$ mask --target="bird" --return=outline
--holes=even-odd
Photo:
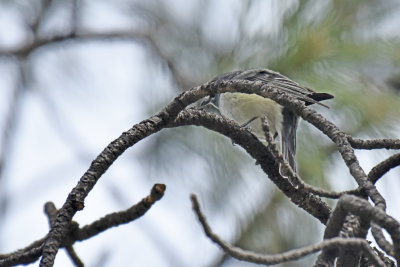
[[[299,118],[289,107],[283,106],[272,100],[255,94],[235,93],[224,93],[218,94],[204,101],[202,105],[210,104],[216,107],[221,115],[231,119],[250,130],[260,141],[265,142],[265,134],[262,128],[262,124],[261,119],[265,117],[270,127],[270,131],[273,137],[280,140],[280,148],[285,160],[290,166],[295,173],[297,171],[295,159],[296,151],[296,134]],[[277,72],[267,69],[249,69],[247,70],[239,70],[226,73],[220,75],[211,80],[211,82],[240,80],[251,81],[258,81],[284,92],[294,98],[303,101],[306,105],[317,104],[325,107],[329,107],[319,102],[325,100],[332,99],[334,96],[328,93],[319,93],[314,91],[291,80],[285,76]],[[280,166],[281,175],[287,176],[282,170]]]

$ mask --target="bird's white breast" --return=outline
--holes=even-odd
[[[231,93],[225,93],[220,96],[219,108],[222,115],[232,119],[242,125],[246,123],[255,117],[259,117],[249,124],[252,132],[254,134],[260,139],[265,140],[265,135],[262,129],[261,121],[261,117],[266,117],[270,126],[271,134],[280,133],[283,119],[282,112],[282,106],[272,100],[253,94]]]

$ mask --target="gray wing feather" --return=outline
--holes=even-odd
[[[325,106],[317,101],[333,98],[330,94],[324,93],[317,93],[307,87],[303,87],[281,74],[270,70],[264,69],[251,69],[242,71],[241,70],[235,71],[228,73],[223,74],[213,79],[212,81],[227,80],[240,80],[257,81],[261,81],[285,92],[295,98],[299,100],[305,101],[307,105],[316,103]]]

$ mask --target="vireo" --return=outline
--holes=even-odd
[[[265,140],[265,134],[262,129],[261,118],[266,116],[272,135],[276,138],[280,139],[282,155],[295,172],[296,170],[295,156],[296,152],[296,131],[299,119],[297,115],[290,109],[282,106],[270,99],[259,96],[255,94],[231,93],[226,93],[217,95],[213,98],[208,100],[208,103],[212,102],[218,109],[222,115],[234,120],[243,126],[248,127],[253,134],[258,138],[263,141]],[[241,70],[223,74],[213,79],[212,81],[241,80],[254,81],[260,81],[286,93],[295,98],[303,101],[308,105],[315,103],[328,107],[317,102],[333,98],[333,96],[327,93],[318,93],[306,87],[301,86],[297,83],[278,73],[267,69],[251,69],[242,71]]]

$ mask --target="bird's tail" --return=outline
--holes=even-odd
[[[296,150],[296,133],[298,122],[298,116],[289,109],[285,108],[283,110],[283,121],[281,135],[281,151],[285,159],[293,170],[296,173],[296,164],[295,160]],[[286,172],[282,168],[280,165],[280,172],[282,176],[288,176]]]

